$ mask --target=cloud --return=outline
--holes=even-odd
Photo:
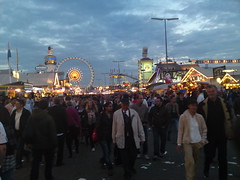
[[[34,67],[39,64],[44,62],[44,56],[47,55],[47,46],[51,45],[59,62],[66,57],[75,56],[79,56],[89,61],[97,74],[108,72],[112,68],[117,68],[116,64],[111,61],[120,60],[126,61],[120,65],[124,70],[137,74],[137,60],[141,58],[141,48],[147,46],[149,49],[149,57],[156,59],[165,59],[164,23],[161,21],[152,21],[151,17],[169,18],[174,17],[179,17],[178,21],[167,21],[168,49],[169,57],[179,60],[186,58],[200,59],[223,58],[239,58],[240,34],[240,26],[239,22],[240,10],[240,2],[236,0],[231,0],[227,1],[223,0],[163,0],[159,1],[155,0],[120,0],[103,0],[99,1],[93,0],[83,0],[79,1],[73,0],[60,0],[56,1],[38,0],[14,1],[16,0],[0,0],[1,9],[0,10],[0,36],[1,40],[0,49],[0,59],[6,59],[5,49],[9,40],[12,49],[18,48],[20,60],[21,68],[28,69],[29,72],[34,71]],[[15,55],[13,50],[12,55],[14,60]]]

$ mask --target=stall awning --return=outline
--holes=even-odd
[[[174,82],[172,83],[165,84],[167,83],[163,84],[162,84],[155,86],[154,86],[152,90],[154,91],[155,90],[161,90],[168,89],[168,87],[179,83],[181,82]]]
[[[154,87],[153,88],[152,90],[154,91],[159,90],[163,90],[168,88],[169,84],[160,84],[162,85],[158,85]]]
[[[32,89],[33,86],[32,83],[31,83],[20,81],[16,82],[15,82],[7,84],[1,85],[1,87],[12,88],[17,88],[28,89]]]

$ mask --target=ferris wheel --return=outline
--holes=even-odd
[[[59,63],[58,64],[55,69],[55,72],[67,72],[68,77],[71,82],[77,82],[82,85],[80,86],[84,86],[87,88],[92,86],[94,81],[94,71],[90,63],[86,60],[80,57],[69,57],[64,59]]]

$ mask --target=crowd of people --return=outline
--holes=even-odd
[[[30,94],[28,98],[16,98],[8,99],[5,97],[1,97],[0,102],[0,156],[1,178],[4,180],[11,180],[15,169],[20,169],[23,165],[23,159],[31,162],[30,180],[37,180],[39,175],[39,167],[43,156],[44,157],[45,169],[45,176],[46,180],[54,180],[52,170],[53,166],[64,166],[64,148],[66,144],[68,154],[68,158],[74,158],[74,153],[79,154],[79,143],[82,142],[91,146],[90,150],[94,152],[96,143],[100,144],[102,151],[102,155],[100,162],[103,166],[107,168],[107,173],[110,177],[114,175],[114,166],[122,163],[123,169],[123,176],[125,180],[130,180],[132,176],[136,173],[135,162],[137,158],[141,158],[157,160],[167,155],[167,145],[168,141],[172,141],[176,142],[176,151],[179,151],[182,146],[184,150],[185,172],[187,180],[194,180],[197,166],[199,161],[200,150],[204,148],[204,170],[203,174],[204,178],[211,178],[210,172],[210,166],[217,152],[218,156],[219,172],[219,180],[227,180],[228,173],[227,166],[227,141],[233,139],[239,142],[240,97],[237,93],[234,98],[228,93],[219,93],[215,85],[210,85],[205,89],[205,93],[201,92],[192,96],[181,93],[169,92],[165,94],[152,93],[148,95],[140,92],[132,94],[96,95],[69,96],[44,98],[39,101],[34,101],[34,94]],[[153,139],[153,155],[151,158],[149,151],[149,144],[148,134],[152,131]]]

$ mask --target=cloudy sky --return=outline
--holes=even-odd
[[[130,74],[137,75],[137,62],[141,57],[141,52],[143,47],[148,47],[149,57],[157,61],[165,57],[164,30],[164,25],[162,21],[153,21],[150,17],[169,18],[176,17],[180,20],[167,22],[168,46],[168,51],[169,57],[179,61],[189,59],[223,59],[240,58],[240,0],[120,0],[26,0],[22,1],[16,0],[0,0],[0,69],[6,67],[7,63],[7,45],[9,40],[12,54],[11,62],[13,67],[15,66],[16,48],[18,49],[21,69],[26,72],[33,72],[35,66],[44,62],[44,56],[47,55],[47,47],[52,45],[54,54],[58,57],[58,62],[67,57],[76,56],[86,59],[93,66],[96,75],[98,79],[96,85],[104,80],[103,73],[107,73],[112,69],[117,69],[117,64],[111,61],[124,61],[120,65],[121,70]]]

